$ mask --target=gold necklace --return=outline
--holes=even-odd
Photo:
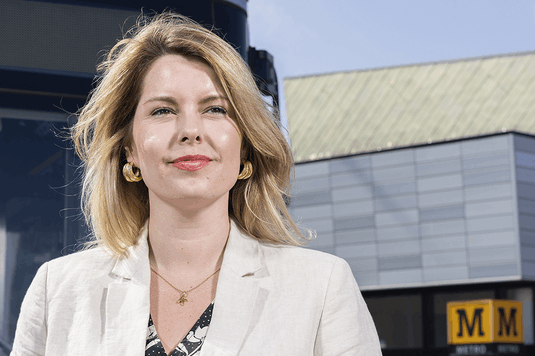
[[[177,304],[184,306],[185,302],[188,302],[188,299],[186,299],[188,293],[194,290],[199,287],[214,275],[218,272],[220,271],[221,267],[220,267],[214,272],[199,284],[196,286],[186,291],[181,290],[177,288],[162,276],[151,266],[150,265],[151,270],[173,288],[181,294],[180,298],[177,300]],[[230,235],[231,225],[230,219],[229,221],[229,229],[226,242],[224,247],[223,250],[224,251]]]
[[[156,272],[152,266],[151,265],[151,270],[168,284],[173,288],[178,291],[181,295],[181,297],[177,300],[177,304],[181,304],[179,305],[183,306],[185,302],[188,302],[188,299],[186,299],[188,293],[194,290],[200,286],[204,283],[214,275],[222,268],[220,266],[217,270],[196,286],[186,291],[181,290],[177,288],[157,272]]]

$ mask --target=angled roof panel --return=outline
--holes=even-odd
[[[535,135],[535,52],[508,55],[359,71],[347,72],[286,79],[285,84],[289,130],[296,162],[300,162],[437,142],[514,130]]]

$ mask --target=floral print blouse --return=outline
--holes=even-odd
[[[172,356],[190,356],[199,355],[211,320],[213,308],[213,301],[203,313],[184,338],[169,355]],[[158,336],[151,317],[149,317],[148,331],[146,341],[146,347],[145,356],[167,356],[162,344]]]

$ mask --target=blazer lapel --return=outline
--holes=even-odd
[[[144,355],[150,309],[150,270],[148,257],[147,224],[141,234],[137,245],[130,248],[128,257],[118,260],[111,272],[115,280],[108,285],[106,301],[106,314],[104,337],[104,355]]]
[[[224,255],[215,298],[213,314],[207,336],[201,350],[201,356],[210,356],[237,355],[250,326],[253,313],[257,304],[257,298],[259,290],[259,279],[255,277],[255,273],[262,269],[259,246],[258,241],[241,232],[236,224],[232,221],[231,231]]]

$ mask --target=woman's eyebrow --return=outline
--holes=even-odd
[[[157,96],[159,97],[154,97],[147,100],[143,105],[147,104],[151,102],[157,101],[166,102],[170,104],[176,104],[176,100],[172,97],[168,96]]]
[[[228,102],[229,101],[228,97],[221,95],[211,95],[199,101],[199,104],[206,104],[206,103],[218,100],[224,100]]]
[[[156,101],[166,102],[170,104],[176,104],[176,100],[173,97],[169,96],[159,96],[147,99],[143,105]],[[206,103],[218,100],[222,100],[229,101],[228,97],[221,95],[211,95],[199,101],[199,104],[206,104]]]

